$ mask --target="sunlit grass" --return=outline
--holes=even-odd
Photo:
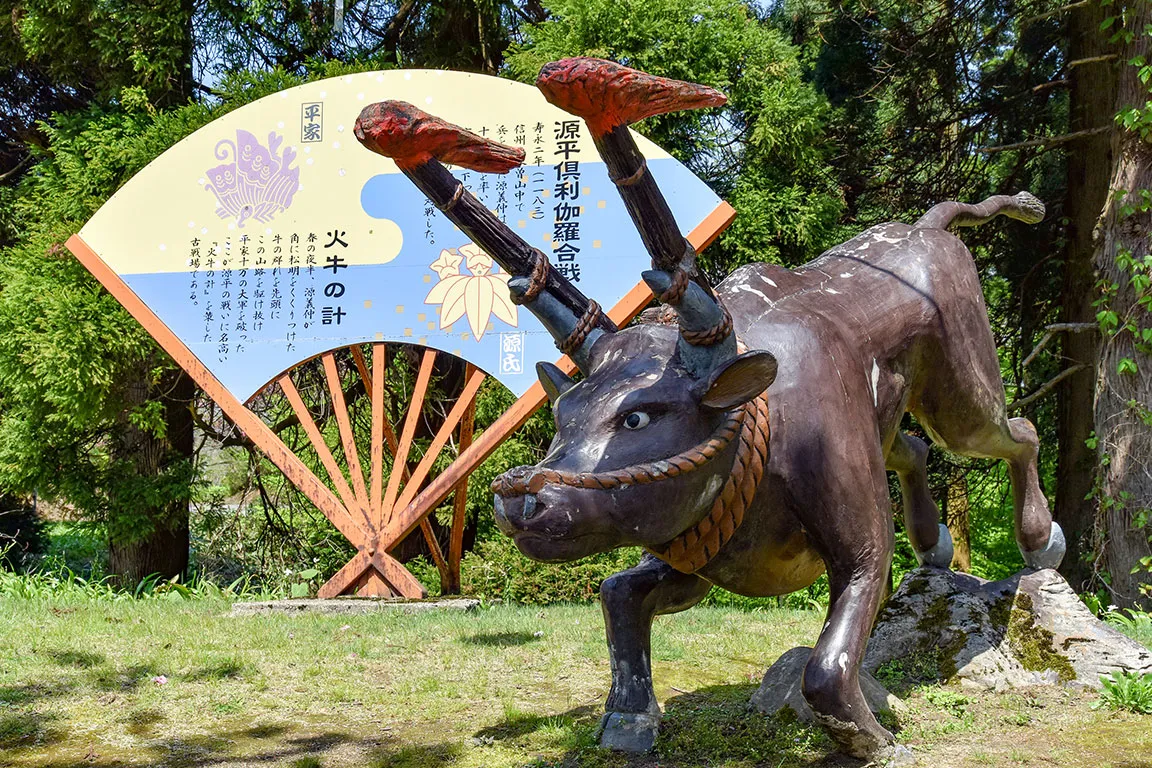
[[[468,613],[260,616],[228,617],[225,599],[86,600],[67,590],[63,597],[0,598],[0,765],[13,768],[240,765],[516,768],[523,766],[717,766],[728,768],[846,765],[821,731],[787,718],[766,718],[747,706],[766,666],[789,647],[813,643],[824,619],[817,611],[773,609],[751,612],[705,607],[656,620],[652,656],[658,692],[667,713],[654,756],[635,760],[596,749],[596,732],[610,679],[602,618],[597,605],[538,607],[499,605]],[[1127,716],[1133,729],[1127,747],[1152,750],[1151,718],[1091,711],[1091,696],[1057,701],[1064,693],[1055,688],[1035,707],[1019,695],[983,698],[946,689],[915,689],[909,697],[910,715],[900,739],[929,754],[947,754],[959,744],[975,744],[1005,765],[1010,757],[983,744],[990,730],[1007,746],[1022,735],[1085,758],[1060,765],[1089,765],[1093,748],[1071,743],[1062,729],[1094,728]]]

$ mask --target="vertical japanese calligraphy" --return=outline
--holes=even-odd
[[[553,192],[555,198],[552,245],[555,266],[560,273],[574,282],[581,281],[581,265],[577,258],[580,252],[580,219],[583,208],[576,201],[580,198],[581,182],[579,136],[581,123],[577,120],[556,121],[554,129],[556,148],[553,154],[560,159],[554,166],[555,180]]]

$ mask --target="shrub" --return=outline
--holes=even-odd
[[[27,567],[36,556],[43,553],[47,544],[43,523],[32,507],[16,497],[6,495],[0,497],[0,567],[13,568]]]
[[[570,602],[587,602],[598,597],[600,583],[608,576],[635,565],[640,560],[640,549],[626,548],[596,555],[575,562],[554,564],[534,561],[521,554],[510,539],[501,536],[480,542],[476,550],[464,556],[461,571],[463,594],[520,603],[543,605]]]
[[[1093,707],[1107,706],[1112,709],[1129,711],[1139,714],[1152,714],[1152,673],[1140,674],[1128,671],[1124,671],[1101,677],[1102,684],[1101,699]]]
[[[548,604],[570,602],[587,602],[598,599],[600,583],[607,577],[639,563],[643,551],[638,548],[622,548],[569,563],[540,563],[527,558],[518,551],[511,539],[500,536],[479,542],[475,551],[466,554],[462,562],[462,588],[465,595],[528,604]],[[827,577],[822,577],[805,590],[781,597],[754,598],[737,595],[716,586],[700,604],[747,610],[755,610],[769,607],[820,608],[827,604]],[[418,560],[407,564],[432,594],[439,582],[435,567]]]

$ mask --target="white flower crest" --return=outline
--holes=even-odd
[[[495,316],[514,327],[518,324],[517,306],[512,302],[507,287],[510,276],[503,272],[492,274],[493,259],[477,245],[469,243],[456,249],[444,249],[430,266],[441,278],[425,297],[425,304],[441,306],[439,328],[445,330],[461,318],[466,316],[473,335],[479,341],[486,331],[491,315]],[[460,267],[463,261],[470,274],[461,273]]]

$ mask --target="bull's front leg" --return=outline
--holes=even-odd
[[[697,575],[680,573],[647,553],[637,566],[607,578],[601,586],[601,604],[605,621],[612,676],[612,683],[602,724],[601,747],[630,752],[645,752],[653,746],[657,734],[661,711],[652,684],[650,649],[652,620],[657,615],[682,611],[698,603],[709,591],[711,583]]]

